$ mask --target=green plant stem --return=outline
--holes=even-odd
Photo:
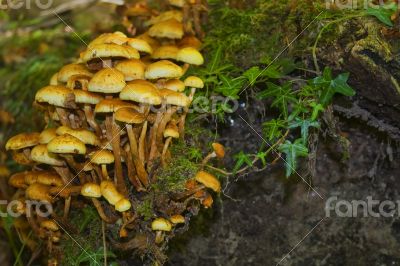
[[[322,36],[322,35],[327,28],[332,25],[339,22],[351,19],[365,16],[364,12],[363,14],[359,14],[350,16],[347,16],[331,21],[324,26],[320,31],[318,34],[316,39],[312,48],[312,52],[315,69],[317,73],[321,73],[317,60],[316,50],[317,48],[318,43]]]
[[[18,265],[22,265],[21,261],[20,260],[21,257],[26,245],[26,242],[24,242],[20,250],[17,254],[14,265],[15,266],[18,264]],[[28,240],[31,237],[32,233],[32,232],[31,230],[27,237]]]

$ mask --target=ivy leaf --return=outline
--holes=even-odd
[[[244,84],[245,80],[243,77],[231,78],[223,74],[222,73],[219,77],[221,84],[214,90],[224,95],[226,97],[230,97],[234,99],[238,99],[238,94],[241,90]]]
[[[293,144],[292,142],[288,140],[284,143],[279,146],[279,151],[283,152],[285,155],[285,159],[286,177],[290,176],[296,171],[297,167],[297,161],[299,157],[304,157],[308,156],[308,148],[303,144],[301,139],[297,139]]]
[[[273,102],[271,106],[279,108],[282,112],[284,116],[284,118],[287,118],[288,116],[288,106],[291,101],[293,103],[297,101],[296,97],[293,94],[293,92],[290,87],[284,86],[284,88],[281,93],[281,94],[276,96],[276,98]]]
[[[234,158],[236,161],[235,168],[234,166],[233,172],[236,173],[242,166],[246,164],[248,166],[253,166],[253,163],[249,155],[244,153],[242,150],[241,152],[234,156]]]
[[[258,66],[254,66],[247,70],[242,74],[248,81],[251,86],[253,86],[256,82],[256,81],[259,76],[261,72],[260,68]]]
[[[320,104],[315,103],[317,102],[313,102],[309,105],[314,109],[312,109],[312,113],[311,120],[314,121],[316,120],[320,112],[326,111],[325,110],[325,108]]]
[[[369,7],[367,10],[367,14],[375,17],[380,21],[386,25],[392,27],[394,26],[392,21],[391,18],[393,14],[397,11],[397,7],[396,3],[391,3],[393,4],[385,5],[380,5],[377,7]]]
[[[273,119],[271,120],[263,123],[263,125],[264,133],[269,141],[280,138],[282,135],[282,129],[285,128],[286,125],[285,120],[277,119]]]
[[[317,121],[313,121],[308,119],[305,120],[300,118],[296,118],[294,122],[293,120],[289,125],[290,130],[291,129],[300,127],[301,131],[301,135],[302,137],[301,139],[303,144],[305,144],[308,142],[309,130],[310,127],[319,128],[320,126],[320,125]]]
[[[292,109],[292,111],[288,118],[288,121],[291,121],[299,115],[299,114],[304,113],[308,113],[309,111],[307,107],[305,102],[303,101],[298,101],[294,106]]]
[[[322,91],[320,97],[320,102],[323,106],[327,106],[331,101],[334,95],[334,94],[338,93],[347,96],[354,96],[355,92],[347,83],[349,77],[349,73],[345,73],[338,75],[334,80],[332,77],[332,73],[330,68],[324,68],[324,72],[322,77],[317,77],[313,79],[313,83],[318,86],[322,87]]]

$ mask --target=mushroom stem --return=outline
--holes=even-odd
[[[169,108],[165,114],[164,115],[160,123],[159,124],[157,131],[157,139],[156,139],[159,149],[162,150],[164,145],[163,144],[163,134],[167,125],[171,120],[173,115],[176,113],[177,109],[176,107],[172,107],[174,108]]]
[[[216,157],[216,153],[215,152],[211,152],[213,153],[208,154],[203,160],[201,164],[204,168],[204,164],[205,166],[211,159]]]
[[[182,72],[184,76],[189,69],[190,67],[190,64],[186,63],[185,63],[182,68]]]
[[[95,119],[94,113],[90,105],[86,104],[84,107],[84,111],[87,122],[95,131],[98,137],[99,135],[99,138],[102,134],[101,130]]]
[[[107,116],[106,121],[107,125],[106,126],[107,130],[111,130],[111,139],[109,139],[112,145],[115,161],[115,174],[114,183],[116,184],[118,191],[119,191],[125,195],[127,195],[127,189],[124,181],[122,169],[121,155],[120,146],[120,129],[118,125],[116,123],[114,118],[108,117]]]
[[[64,109],[60,107],[56,107],[56,111],[60,120],[60,121],[63,126],[66,126],[71,127],[70,122],[68,118],[68,114]]]
[[[63,218],[63,219],[67,220],[69,213],[71,205],[71,201],[72,199],[70,195],[69,197],[65,199],[64,211]]]
[[[102,220],[108,224],[113,224],[119,219],[116,217],[108,217],[105,213],[103,208],[99,200],[92,198],[92,201],[94,205],[98,212],[98,213]]]
[[[139,140],[138,155],[139,159],[144,165],[146,161],[145,150],[145,142],[147,133],[148,121],[145,121],[143,125]]]
[[[126,158],[125,158],[127,166],[128,172],[128,177],[130,181],[137,191],[145,191],[137,177],[135,172],[135,168],[133,164],[133,160],[131,150],[130,152],[130,147],[127,143],[125,147]]]
[[[133,132],[132,125],[128,124],[127,123],[126,127],[130,144],[133,162],[134,162],[138,176],[143,185],[146,187],[149,185],[148,176],[148,175],[144,167],[144,164],[142,160],[141,162],[138,156],[138,147],[135,133]]]
[[[107,168],[106,164],[102,164],[101,166],[102,174],[102,180],[109,180],[110,178],[108,174]]]
[[[159,153],[156,140],[157,139],[157,135],[158,127],[162,119],[163,115],[162,111],[157,114],[156,120],[151,130],[150,137],[150,150],[147,168],[147,169],[149,172],[151,168],[154,160],[159,156]]]
[[[166,141],[163,148],[161,160],[163,168],[164,167],[166,166],[166,156],[168,149],[169,146],[172,140],[172,137],[169,137]]]

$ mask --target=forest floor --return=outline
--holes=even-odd
[[[257,173],[253,173],[232,182],[224,193],[230,197],[222,196],[218,206],[207,213],[207,222],[201,221],[201,227],[204,231],[194,229],[175,241],[176,245],[171,251],[169,265],[278,265],[363,265],[400,265],[400,219],[398,215],[388,218],[363,217],[360,211],[358,217],[348,218],[337,217],[331,210],[331,217],[327,217],[325,210],[326,201],[332,196],[337,196],[339,200],[364,200],[369,196],[379,201],[388,200],[396,201],[399,197],[400,185],[397,181],[400,170],[398,153],[391,152],[387,142],[375,131],[356,121],[342,118],[339,122],[340,129],[345,132],[350,142],[350,159],[345,163],[341,163],[340,152],[336,144],[327,138],[323,141],[319,141],[317,148],[316,176],[312,181],[306,179],[307,183],[312,183],[312,189],[300,178],[293,182],[288,182],[284,177],[283,168],[279,166]],[[255,108],[243,109],[233,117],[233,124],[219,129],[224,144],[231,148],[230,153],[234,154],[242,150],[256,149],[263,140],[237,115],[240,115],[248,121],[258,122],[260,114]],[[259,132],[260,128],[254,127]]]

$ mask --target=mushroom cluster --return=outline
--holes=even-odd
[[[24,204],[25,200],[46,201],[59,211],[50,217],[35,215],[26,216],[28,223],[38,237],[47,240],[51,251],[60,240],[61,232],[57,222],[67,225],[71,207],[82,201],[95,207],[102,220],[109,225],[118,226],[121,238],[133,237],[146,232],[146,245],[162,246],[166,237],[172,236],[177,225],[188,223],[191,203],[199,202],[206,207],[211,207],[213,200],[207,188],[219,193],[222,187],[216,177],[202,170],[192,177],[188,177],[185,190],[178,193],[165,193],[161,196],[170,195],[166,202],[175,208],[157,209],[151,222],[141,220],[136,210],[137,204],[147,194],[155,192],[152,185],[157,182],[157,171],[168,166],[173,159],[170,150],[175,139],[184,139],[186,117],[197,89],[205,87],[203,81],[196,76],[183,77],[191,65],[200,65],[205,62],[200,51],[201,41],[193,35],[185,35],[181,5],[174,4],[169,10],[152,17],[139,27],[143,32],[138,31],[131,38],[120,32],[102,34],[92,41],[76,62],[62,67],[51,79],[50,84],[36,92],[34,105],[44,113],[47,128],[40,132],[18,134],[7,141],[6,146],[17,163],[31,168],[32,170],[13,174],[8,184],[17,189],[14,198],[20,200],[19,213],[35,212]],[[215,144],[213,152],[205,158],[207,162],[214,157],[222,158],[224,154],[222,145]]]

